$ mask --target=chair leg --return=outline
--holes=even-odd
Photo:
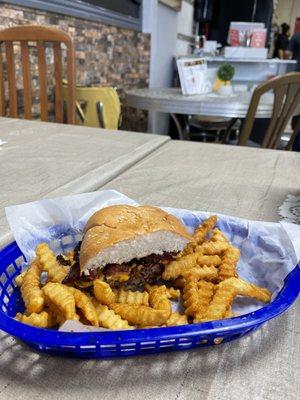
[[[224,133],[223,139],[222,142],[224,144],[228,143],[228,142],[230,135],[231,132],[233,127],[237,121],[239,119],[237,118],[232,118],[227,127]]]
[[[97,112],[99,123],[100,128],[105,128],[104,116],[103,111],[103,103],[101,102],[97,102]]]
[[[176,114],[170,113],[170,115],[174,122],[176,126],[176,127],[179,137],[180,140],[189,140],[189,136],[187,131],[183,128],[182,127],[178,118],[177,118]]]
[[[85,115],[83,110],[79,101],[77,101],[75,102],[76,108],[76,112],[82,124],[84,123],[85,119]]]
[[[293,131],[293,133],[286,147],[286,150],[292,150],[294,142],[298,134],[300,134],[300,117],[299,117]]]

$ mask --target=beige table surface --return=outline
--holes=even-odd
[[[131,169],[107,184],[104,188],[113,188],[140,202],[166,206],[216,212],[227,214],[249,219],[272,221],[279,221],[278,209],[288,194],[300,195],[300,153],[222,145],[188,142],[170,141]]]
[[[84,360],[57,358],[36,353],[4,333],[0,334],[0,399],[63,400],[151,399],[248,400],[295,400],[299,398],[300,388],[300,301],[281,317],[271,321],[253,334],[234,342],[214,347],[189,351],[123,359],[97,360]],[[222,212],[243,217],[278,221],[277,208],[287,194],[299,194],[300,176],[296,174],[300,166],[300,155],[296,154],[204,144],[169,142],[154,153],[103,187],[117,189],[141,202]]]
[[[278,209],[288,194],[300,195],[300,153],[295,153],[220,145],[170,141],[126,172],[103,187],[115,189],[142,203],[224,213],[244,218],[271,221],[279,221]],[[138,370],[146,386],[137,386],[136,392],[140,397],[160,399],[247,400],[290,400],[300,398],[300,300],[290,310],[280,317],[271,321],[260,330],[250,336],[235,342],[213,349],[197,350],[184,354],[165,355],[158,358],[139,360],[132,371],[128,368],[129,378],[133,382]],[[116,366],[111,362],[118,374],[125,371],[125,366]],[[130,383],[126,383],[126,388],[130,388]]]
[[[114,132],[106,130],[68,125],[11,119],[0,118],[0,140],[8,142],[0,147],[0,248],[12,239],[5,217],[4,207],[48,197],[54,197],[67,194],[86,192],[94,190],[122,172],[170,139],[166,136],[118,131]]]

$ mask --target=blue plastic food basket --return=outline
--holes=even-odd
[[[267,321],[284,312],[297,298],[300,288],[300,268],[298,264],[286,278],[284,287],[272,303],[254,312],[242,316],[224,320],[182,326],[146,329],[142,330],[77,333],[60,332],[55,330],[35,328],[21,323],[13,319],[16,312],[23,311],[24,307],[20,293],[14,282],[15,278],[21,271],[21,265],[25,260],[23,254],[14,241],[0,252],[0,329],[22,340],[35,349],[56,355],[94,358],[117,357],[182,350],[218,344],[236,339],[255,330]]]

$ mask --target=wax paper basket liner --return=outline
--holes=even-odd
[[[280,289],[276,290],[276,279],[274,282],[272,302],[264,307],[257,306],[255,310],[234,318],[182,326],[145,329],[125,331],[87,332],[67,332],[31,327],[13,319],[16,312],[25,310],[19,290],[14,283],[15,278],[21,271],[24,266],[25,258],[17,243],[13,242],[0,251],[0,329],[22,340],[35,349],[57,355],[94,358],[117,357],[182,350],[206,346],[215,345],[237,339],[259,328],[262,324],[284,312],[297,298],[300,288],[300,269],[299,265],[292,266],[289,272],[282,282]],[[53,229],[51,246],[57,251],[66,251],[74,247],[80,238],[78,230],[66,229],[66,227],[58,226]],[[242,243],[243,238],[246,244],[249,233],[243,224],[236,223],[236,219],[221,219],[219,225],[227,234],[234,244]],[[188,228],[194,228],[205,216],[184,210],[177,210],[177,214]],[[258,254],[266,248],[269,252],[270,242],[256,238],[254,244]],[[247,245],[244,252],[252,253],[253,249]],[[257,263],[255,255],[251,255],[253,262]],[[274,248],[277,244],[273,243]]]

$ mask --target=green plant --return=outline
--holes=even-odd
[[[235,69],[231,64],[227,63],[223,63],[219,68],[217,74],[218,78],[222,81],[228,81],[232,80],[233,77],[235,72]]]

